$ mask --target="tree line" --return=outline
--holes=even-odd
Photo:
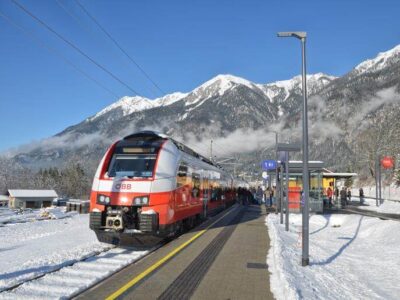
[[[60,197],[64,197],[82,199],[88,199],[90,193],[92,177],[88,175],[80,164],[76,163],[77,164],[70,164],[62,169],[55,167],[45,168],[38,171],[33,171],[26,168],[20,168],[12,170],[12,172],[4,172],[1,174],[0,189],[1,194],[6,194],[9,189],[54,189]]]

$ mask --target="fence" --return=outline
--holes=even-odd
[[[88,200],[70,199],[72,200],[67,201],[66,206],[66,211],[76,211],[82,214],[85,214],[89,212],[90,205],[90,201]]]

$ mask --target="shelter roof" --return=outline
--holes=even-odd
[[[40,190],[20,189],[13,189],[8,191],[10,195],[10,196],[15,197],[21,198],[25,197],[34,198],[39,198],[43,197],[56,198],[58,197],[57,193],[53,190]]]

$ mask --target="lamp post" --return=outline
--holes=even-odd
[[[276,178],[275,193],[274,195],[275,199],[275,212],[278,213],[278,177],[279,177],[278,172],[278,164],[276,164],[275,174]],[[278,145],[278,133],[277,131],[273,131],[275,134],[275,145],[276,161],[278,161],[278,153],[277,149]]]
[[[308,159],[308,128],[307,105],[306,71],[306,55],[305,51],[306,37],[307,36],[306,32],[280,32],[276,35],[279,37],[295,37],[301,41],[302,49],[302,81],[303,103],[303,120],[302,118],[303,132],[302,150],[303,158],[303,197],[302,226],[302,266],[306,266],[309,265],[309,182]]]

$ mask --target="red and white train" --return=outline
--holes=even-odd
[[[116,244],[146,244],[153,243],[179,232],[185,227],[191,227],[198,221],[203,219],[210,214],[214,214],[235,203],[236,199],[236,188],[238,184],[229,173],[184,145],[164,135],[150,131],[143,131],[128,136],[115,143],[110,147],[101,161],[94,178],[90,200],[91,204],[90,213],[90,228],[95,231],[100,241]]]

